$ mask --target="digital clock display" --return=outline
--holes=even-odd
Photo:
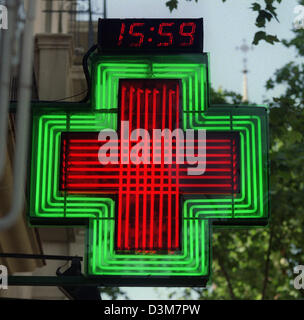
[[[173,53],[178,52],[183,53],[194,53],[203,52],[203,18],[199,19],[104,19],[99,19],[98,34],[98,41],[99,51],[108,53],[137,52],[162,52]]]

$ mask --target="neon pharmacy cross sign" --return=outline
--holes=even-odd
[[[182,56],[124,57],[95,55],[92,61],[93,92],[92,111],[75,105],[70,108],[50,106],[35,108],[33,122],[33,140],[30,203],[31,220],[33,224],[75,225],[88,222],[88,236],[86,273],[88,277],[101,276],[104,285],[204,285],[210,274],[210,242],[212,225],[262,225],[267,223],[268,214],[267,155],[267,115],[264,107],[225,107],[213,106],[208,108],[208,57],[204,54]],[[153,128],[206,130],[206,172],[199,176],[187,176],[187,165],[177,165],[174,151],[172,164],[156,164],[102,165],[98,160],[98,150],[106,141],[98,141],[98,132],[103,129],[119,130],[120,120],[128,120],[131,128],[146,128],[150,133]],[[125,141],[120,141],[122,149]],[[173,151],[177,147],[173,141]]]
[[[71,192],[76,192],[118,193],[118,200],[116,220],[116,249],[121,251],[128,250],[149,250],[166,251],[181,250],[180,243],[180,194],[229,193],[238,188],[236,145],[237,136],[230,133],[225,132],[223,140],[219,134],[207,139],[207,173],[200,175],[188,175],[188,169],[186,165],[177,164],[176,141],[163,141],[161,146],[149,140],[144,142],[139,137],[130,147],[138,146],[138,142],[144,145],[137,151],[142,151],[141,159],[146,157],[151,164],[122,164],[122,156],[130,160],[129,141],[133,129],[145,128],[148,132],[154,129],[168,129],[172,131],[179,128],[180,111],[179,104],[179,80],[121,80],[121,121],[128,121],[129,125],[128,137],[124,138],[121,134],[119,165],[111,164],[102,166],[98,161],[98,150],[106,140],[98,142],[96,133],[67,133],[62,140],[62,153],[64,160],[62,167],[61,178],[62,189]],[[164,157],[173,143],[173,164],[164,164]],[[161,164],[154,164],[152,157],[153,151],[156,156],[161,157]],[[161,150],[152,150],[160,146]],[[151,157],[147,154],[151,149]],[[191,170],[199,170],[198,167]]]

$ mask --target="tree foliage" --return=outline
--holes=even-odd
[[[196,288],[192,289],[187,288],[180,292],[171,292],[171,295],[184,298],[215,299],[304,299],[304,290],[296,290],[292,284],[296,275],[293,272],[295,265],[304,264],[304,107],[304,64],[290,62],[277,71],[267,83],[266,87],[268,91],[279,85],[284,87],[283,93],[269,101],[270,135],[270,153],[271,173],[270,177],[271,219],[268,228],[245,230],[217,230],[213,235],[213,273],[212,282],[207,289]],[[299,56],[304,57],[304,30],[297,30],[293,39],[289,41],[284,41],[285,46],[295,48]],[[227,98],[227,92],[220,93],[212,91],[212,103],[223,103]],[[228,98],[231,99],[231,93],[228,93]]]
[[[257,15],[255,25],[259,28],[265,28],[267,23],[274,19],[279,21],[277,15],[275,3],[280,4],[283,0],[263,0],[264,6],[256,2],[252,3],[251,8]],[[264,31],[258,31],[254,36],[252,43],[256,45],[262,40],[274,45],[275,42],[280,42],[276,35],[272,35],[268,34]],[[165,5],[169,8],[170,12],[178,8],[179,0],[168,0]],[[228,0],[222,0],[222,2],[226,2]],[[196,3],[199,0],[194,0]],[[188,1],[192,1],[192,0],[185,0]]]
[[[107,296],[108,297],[112,300],[116,300],[119,298],[123,298],[127,300],[129,299],[127,293],[119,288],[120,287],[102,287],[104,288],[100,288],[100,291],[102,299],[103,299]]]

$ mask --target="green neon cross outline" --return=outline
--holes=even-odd
[[[101,56],[96,54],[91,59],[92,87],[92,97],[90,110],[81,106],[68,108],[64,104],[45,107],[38,105],[33,112],[33,133],[29,201],[30,221],[36,225],[47,224],[74,225],[78,221],[88,220],[86,272],[87,276],[99,276],[109,283],[116,283],[119,276],[119,284],[132,285],[137,278],[144,279],[143,285],[149,283],[156,285],[160,279],[166,279],[175,285],[200,285],[209,278],[211,270],[211,234],[213,225],[235,226],[242,225],[255,226],[267,224],[268,218],[268,120],[266,107],[252,106],[209,106],[208,99],[209,95],[208,54],[202,54],[167,56]],[[117,254],[114,249],[115,205],[114,199],[91,195],[72,195],[62,194],[59,190],[59,179],[60,137],[62,132],[76,132],[99,131],[103,129],[117,129],[118,93],[119,80],[124,78],[169,79],[181,79],[184,115],[183,128],[202,129],[210,131],[238,131],[240,135],[240,150],[241,192],[234,195],[200,195],[199,197],[185,198],[183,202],[183,216],[182,253],[166,255],[136,254],[129,255]]]

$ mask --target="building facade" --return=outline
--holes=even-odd
[[[35,41],[32,100],[49,101],[70,101],[77,102],[84,98],[88,89],[82,67],[82,57],[88,49],[88,21],[77,21],[76,14],[56,11],[69,9],[71,1],[47,1],[37,1],[36,19],[34,27]],[[17,222],[13,227],[0,233],[0,253],[18,253],[84,256],[85,231],[80,228],[31,228],[27,221],[25,204],[24,209]],[[55,276],[58,268],[64,265],[63,269],[69,266],[64,261],[0,258],[0,264],[7,266],[9,274],[18,275]],[[13,198],[12,191],[12,163],[14,151],[14,115],[12,114],[9,121],[9,138],[7,144],[7,157],[5,173],[0,179],[0,216],[4,216],[11,206],[9,199]],[[11,286],[6,290],[0,290],[0,298],[7,297],[30,299],[68,299],[57,287],[17,287]],[[11,100],[15,100],[15,92],[18,85],[18,79],[11,79],[10,95]],[[29,3],[25,0],[25,11]],[[94,24],[96,38],[97,24]]]

